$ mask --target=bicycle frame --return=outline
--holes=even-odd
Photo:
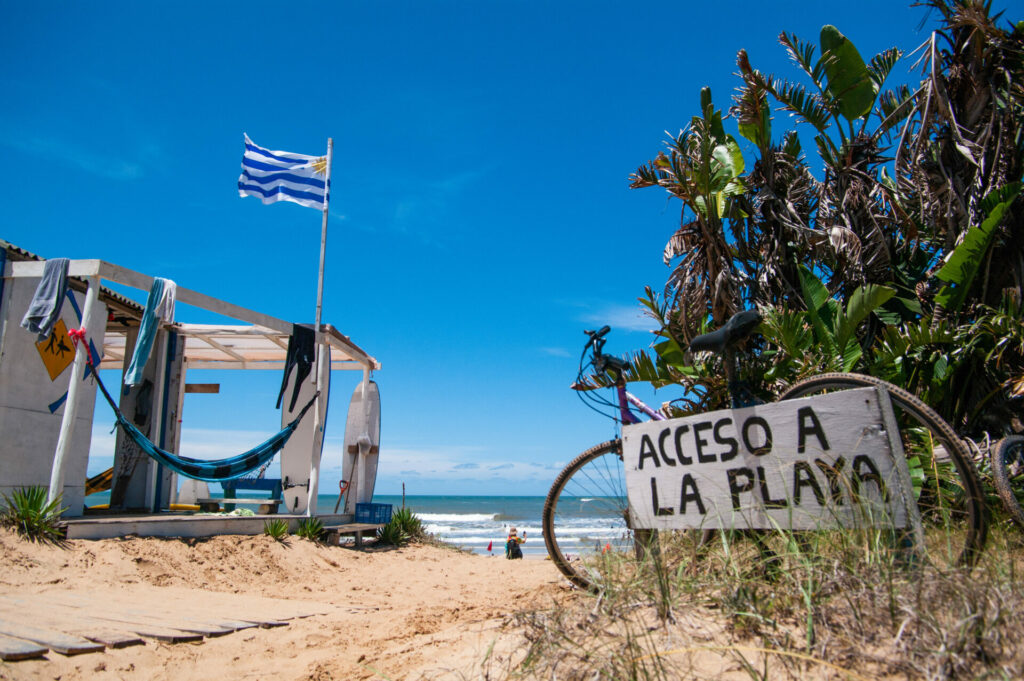
[[[650,407],[637,397],[625,389],[625,382],[620,379],[616,384],[616,388],[621,422],[625,425],[640,423],[641,421],[629,408],[629,404],[634,405],[653,420],[661,421],[667,418]]]
[[[636,424],[642,421],[629,408],[630,403],[653,420],[659,421],[668,420],[666,416],[653,409],[633,394],[627,391],[625,381],[619,376],[616,380],[615,385],[618,402],[621,424],[626,425]],[[735,354],[731,349],[727,349],[724,354],[725,358],[725,366],[728,382],[732,408],[738,408],[750,406],[759,402],[744,394],[746,386],[735,378],[736,374],[736,361]]]

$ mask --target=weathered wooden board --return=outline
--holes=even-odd
[[[162,626],[97,617],[80,608],[59,604],[49,603],[45,606],[51,611],[48,618],[38,619],[37,615],[33,615],[33,621],[63,632],[107,645],[107,641],[114,641],[112,647],[122,647],[144,642],[143,637],[170,643],[194,642],[202,640],[203,635]],[[6,607],[1,611],[5,614],[10,612]],[[55,622],[54,618],[59,618],[60,622]]]
[[[136,634],[102,621],[91,618],[78,611],[69,611],[63,608],[47,607],[45,612],[39,612],[30,601],[22,601],[23,605],[16,605],[6,601],[0,601],[0,617],[13,621],[29,612],[32,625],[44,627],[75,636],[79,636],[111,648],[121,648],[133,645],[144,644],[144,639]]]
[[[286,626],[288,620],[327,612],[331,608],[319,603],[166,587],[159,589],[161,599],[149,606],[142,605],[134,592],[120,590],[80,592],[70,591],[55,591],[33,594],[0,594],[0,660],[14,660],[40,656],[51,650],[68,655],[144,643],[145,638],[170,643],[196,642],[208,637],[225,635],[244,629]]]
[[[0,618],[0,634],[23,639],[45,646],[54,651],[66,655],[73,655],[83,653],[103,651],[104,646],[79,636],[74,636],[55,630],[43,627],[34,626],[23,621],[11,620],[4,618]]]
[[[784,528],[806,530],[862,526],[919,527],[918,511],[910,489],[909,473],[887,393],[873,387],[745,408],[712,412],[684,418],[630,425],[623,428],[623,455],[632,527],[653,529]]]
[[[131,595],[118,592],[105,592],[89,594],[62,592],[32,595],[32,601],[56,606],[77,607],[91,615],[100,610],[117,613],[141,612],[146,615],[158,617],[166,624],[168,615],[215,623],[219,626],[230,628],[229,623],[233,621],[261,626],[281,626],[291,619],[326,613],[329,609],[321,604],[215,592],[203,592],[198,599],[195,591],[165,586],[160,592],[166,596],[156,611],[140,610],[137,601],[132,600]],[[11,597],[0,596],[0,603]]]
[[[118,647],[133,644],[138,636],[170,643],[178,643],[199,641],[205,636],[216,636],[231,633],[236,629],[219,626],[189,624],[183,627],[179,619],[162,617],[160,612],[141,611],[122,604],[118,607],[108,601],[97,600],[82,594],[40,594],[28,599],[37,613],[43,608],[50,613],[50,627],[64,631],[74,630],[77,635],[97,641],[102,641],[109,638],[119,642]],[[8,596],[0,596],[0,613],[9,611],[11,604],[22,600],[21,607],[25,606],[26,600]]]
[[[14,661],[39,657],[45,655],[49,649],[36,643],[4,635],[0,635],[0,660],[7,661]]]

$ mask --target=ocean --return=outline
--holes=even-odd
[[[492,554],[503,556],[505,541],[510,527],[516,527],[520,536],[525,536],[527,541],[521,546],[526,557],[537,557],[546,555],[541,526],[544,497],[518,496],[454,496],[432,495],[428,496],[407,496],[404,503],[423,523],[425,530],[443,540],[479,554],[487,554],[489,544]],[[374,495],[373,503],[389,503],[398,509],[402,504],[402,495]],[[331,501],[331,509],[336,499],[336,495]]]
[[[527,541],[521,546],[527,558],[538,558],[546,555],[541,525],[544,500],[543,496],[451,496],[441,495],[419,496],[410,495],[405,497],[405,503],[422,522],[426,530],[443,540],[478,554],[504,556],[504,545],[509,528],[514,526]],[[621,535],[623,520],[581,503],[578,510],[573,513],[560,504],[561,515],[568,528],[568,536],[578,536],[580,540],[579,550],[601,545]],[[318,508],[324,512],[333,511],[338,495],[320,494],[318,498]],[[401,507],[403,499],[401,495],[374,495],[373,502]],[[109,492],[89,496],[88,505],[107,503]],[[563,540],[563,550],[574,548]]]

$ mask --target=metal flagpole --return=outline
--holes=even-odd
[[[333,152],[333,138],[328,138],[328,145],[326,160],[326,170],[324,204],[323,208],[319,266],[315,326],[318,362],[319,362],[320,330],[322,306],[323,285],[328,219],[328,211],[331,169]]]
[[[326,242],[327,235],[330,180],[333,152],[333,139],[328,137],[326,162],[324,203],[323,208],[315,322],[314,329],[315,333],[316,369],[313,380],[319,393],[322,389],[322,382],[321,378],[323,357],[322,346],[321,321]],[[307,489],[307,516],[315,515],[315,511],[318,482],[315,478],[318,474],[319,468],[318,456],[322,451],[323,442],[320,403],[327,399],[327,395],[319,395],[314,411],[314,446],[319,438],[321,452],[313,452],[314,461],[312,461],[310,478]]]

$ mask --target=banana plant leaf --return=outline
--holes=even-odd
[[[822,28],[820,35],[820,42],[827,80],[827,93],[837,103],[839,111],[846,119],[852,121],[866,115],[871,109],[877,94],[877,88],[872,79],[872,75],[853,43],[834,26],[827,25]]]
[[[992,192],[984,199],[982,206],[988,215],[980,225],[971,227],[967,232],[963,240],[949,255],[944,264],[934,276],[946,283],[936,295],[935,300],[948,311],[956,311],[960,309],[990,246],[996,229],[1003,220],[1011,205],[1021,192],[1022,186],[1020,182],[1014,182]]]

